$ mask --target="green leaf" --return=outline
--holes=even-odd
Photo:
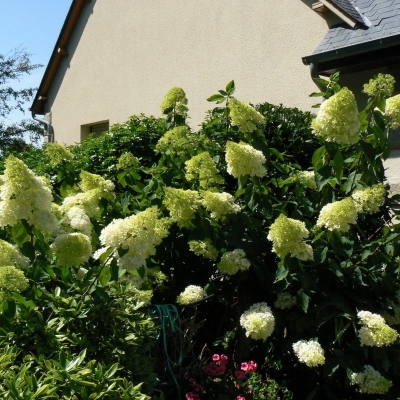
[[[285,279],[289,272],[288,268],[287,270],[283,265],[280,265],[277,270],[275,277],[275,279],[274,283],[278,282],[284,279]]]
[[[105,372],[104,377],[107,379],[111,378],[117,371],[118,369],[118,363],[115,363]]]
[[[317,171],[319,170],[326,165],[326,162],[325,157],[327,153],[325,146],[322,146],[314,152],[312,159],[312,162],[314,170]]]
[[[309,97],[324,97],[326,94],[326,92],[314,92],[310,94]]]
[[[342,179],[343,173],[344,160],[342,154],[339,149],[335,155],[332,161],[332,166],[335,173],[335,176],[337,179],[339,183]]]
[[[309,305],[310,298],[304,291],[300,290],[297,294],[297,305],[302,309],[304,313],[307,313]]]
[[[330,181],[331,175],[331,169],[333,169],[329,166],[325,166],[315,172],[315,179],[317,186],[318,190],[320,190]]]
[[[119,267],[116,259],[114,258],[111,262],[110,266],[111,272],[111,279],[115,281],[118,281],[119,279]]]
[[[317,83],[321,84],[321,85],[325,86],[329,85],[329,81],[321,78],[313,78],[313,80]]]
[[[108,284],[111,278],[111,271],[109,266],[104,266],[101,272],[100,271],[99,280],[100,284],[104,287]]]
[[[226,91],[228,95],[232,95],[234,93],[235,89],[235,85],[234,80],[230,81],[226,86]]]
[[[66,368],[66,371],[70,371],[81,364],[85,357],[86,353],[86,349],[85,349],[81,351],[80,354],[69,363]]]
[[[225,97],[223,95],[219,94],[215,94],[213,95],[208,98],[207,97],[207,101],[211,102],[218,101],[224,101],[225,99]]]
[[[7,300],[9,301],[5,301],[2,305],[2,315],[8,319],[13,319],[16,314],[16,305],[15,301]]]

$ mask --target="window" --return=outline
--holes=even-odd
[[[109,120],[103,120],[105,121],[101,121],[93,123],[82,125],[81,126],[81,141],[88,137],[89,135],[90,134],[99,135],[105,132],[109,132]]]

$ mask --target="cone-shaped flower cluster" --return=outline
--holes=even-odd
[[[350,145],[358,142],[360,125],[358,118],[358,114],[357,105],[353,93],[346,88],[342,88],[340,91],[322,103],[318,115],[312,122],[312,126],[315,135],[322,137],[325,141],[331,141]]]
[[[65,266],[79,266],[87,262],[92,254],[92,249],[89,237],[81,233],[70,233],[68,234],[63,234],[57,237],[50,247],[52,251],[57,257],[57,264]]]
[[[357,219],[357,209],[355,203],[351,197],[342,200],[327,204],[321,209],[319,217],[316,224],[319,227],[325,227],[330,230],[337,230],[343,232],[347,232],[350,228],[350,224],[355,224]]]
[[[355,190],[351,196],[355,203],[358,212],[363,212],[372,214],[378,211],[380,206],[384,204],[386,193],[386,189],[382,183],[378,183],[370,187],[365,187]]]
[[[354,384],[359,385],[359,389],[361,393],[372,394],[386,394],[392,385],[393,385],[391,381],[386,379],[377,371],[370,365],[364,365],[363,372],[357,373],[353,373],[351,376],[351,382],[354,386]]]
[[[263,165],[266,161],[265,157],[261,151],[257,150],[250,145],[243,142],[237,143],[230,141],[228,141],[226,145],[226,152],[227,172],[236,178],[246,175],[262,177],[266,175],[266,170]]]
[[[185,176],[188,181],[192,181],[199,180],[199,188],[206,189],[223,183],[223,179],[219,174],[215,163],[211,156],[208,152],[202,152],[189,160],[185,162],[186,168],[186,172]]]
[[[218,256],[218,251],[213,245],[210,239],[207,238],[207,239],[203,241],[199,240],[193,240],[188,243],[191,251],[195,253],[196,255],[200,256],[204,256],[204,257],[212,260],[216,260]]]
[[[293,349],[300,362],[304,363],[310,367],[315,367],[321,365],[325,363],[324,351],[321,346],[318,342],[314,340],[308,341],[299,341],[293,344]]]
[[[5,241],[0,239],[0,267],[7,266],[16,266],[17,268],[24,269],[28,268],[30,261],[27,257],[23,256],[17,248],[11,244]]]
[[[284,258],[287,254],[291,253],[291,255],[304,261],[311,260],[313,259],[313,248],[302,240],[307,238],[309,234],[304,222],[292,219],[287,217],[283,214],[279,216],[270,227],[270,231],[267,238],[273,242],[273,250],[279,257]]]
[[[245,252],[241,249],[236,249],[231,252],[227,252],[223,254],[220,261],[217,266],[219,271],[226,274],[230,275],[234,275],[239,271],[244,271],[250,268],[250,263],[246,257]]]
[[[160,106],[162,113],[167,114],[169,109],[174,109],[175,113],[182,116],[186,116],[188,108],[187,107],[188,99],[187,101],[186,95],[183,89],[179,87],[173,87],[168,91],[163,100]]]
[[[199,286],[194,285],[190,285],[185,288],[185,289],[177,298],[177,303],[182,304],[188,304],[197,301],[201,300],[207,296],[207,294],[203,288]]]
[[[29,287],[29,282],[22,271],[13,266],[2,266],[0,269],[0,289],[10,291],[21,292],[25,290]]]
[[[50,161],[50,165],[57,165],[61,164],[64,160],[69,160],[73,158],[73,155],[66,147],[54,142],[49,142],[45,144],[44,150],[45,154],[49,157]]]
[[[117,169],[125,171],[136,170],[139,166],[140,163],[138,158],[134,156],[131,152],[126,152],[119,157],[117,165]]]
[[[19,159],[11,155],[7,159],[5,163],[5,172],[1,179],[3,183],[0,187],[0,226],[15,226],[20,219],[25,219],[29,224],[34,226],[45,233],[51,233],[57,229],[57,219],[51,211],[51,206],[52,198],[51,191],[44,179],[38,177]]]
[[[265,339],[269,337],[273,332],[275,324],[275,319],[271,311],[270,307],[264,302],[258,303],[252,305],[248,310],[244,312],[240,318],[240,324],[246,331],[246,336],[255,339]]]
[[[219,193],[215,192],[207,191],[201,191],[200,193],[203,198],[201,202],[204,207],[210,212],[212,217],[216,219],[224,219],[227,214],[233,214],[237,213],[241,210],[240,206],[234,203],[234,197],[230,194],[226,192]]]
[[[191,221],[194,216],[195,212],[201,205],[199,193],[196,191],[179,189],[168,187],[164,189],[165,194],[163,202],[164,206],[170,211],[171,221],[175,222],[181,227],[190,227]]]
[[[390,117],[390,124],[392,128],[396,129],[400,127],[400,95],[396,95],[386,100],[386,103],[385,114]]]
[[[361,329],[358,332],[358,336],[360,340],[361,346],[373,346],[380,347],[389,345],[395,342],[399,335],[396,330],[392,329],[385,323],[385,319],[381,316],[379,314],[375,314],[368,311],[360,311],[357,315],[362,325]]]
[[[314,190],[318,190],[317,189],[315,178],[315,174],[314,171],[299,171],[294,175],[295,180],[305,187],[307,187]]]
[[[118,261],[120,267],[126,269],[135,269],[146,265],[146,259],[150,256],[155,254],[155,246],[161,243],[162,239],[168,235],[166,220],[159,219],[159,211],[157,206],[153,206],[135,215],[122,219],[116,219],[103,229],[100,236],[100,240],[103,246],[115,247],[129,250]]]
[[[379,96],[383,96],[387,97],[391,96],[394,90],[395,84],[396,82],[393,76],[389,74],[384,74],[380,73],[372,79],[370,79],[368,83],[363,85],[363,92],[372,97]]]
[[[250,133],[256,130],[258,125],[265,123],[265,118],[257,111],[251,106],[244,103],[240,101],[235,98],[232,98],[229,103],[230,117],[231,117],[232,125],[237,126],[242,133]]]

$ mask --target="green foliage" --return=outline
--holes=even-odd
[[[185,125],[186,103],[179,114],[173,106],[165,109],[166,122],[141,116],[112,128],[111,133],[68,148],[74,156],[52,166],[39,150],[24,158],[39,173],[48,175],[58,208],[61,229],[80,231],[70,220],[68,204],[94,209],[90,216],[91,244],[97,255],[82,266],[88,270],[82,281],[77,267],[59,267],[49,245],[56,240],[54,236],[45,236],[22,220],[16,227],[3,227],[3,238],[16,245],[33,263],[25,273],[32,283],[31,288],[21,294],[7,293],[2,303],[3,344],[16,349],[9,354],[17,374],[26,374],[24,364],[32,362],[40,372],[34,378],[43,386],[56,380],[62,353],[69,362],[75,359],[78,371],[99,393],[119,379],[112,389],[122,396],[130,383],[135,386],[143,382],[142,390],[149,394],[154,381],[150,363],[154,366],[166,398],[179,398],[178,385],[193,377],[205,387],[201,399],[223,399],[238,395],[232,387],[233,373],[210,379],[203,360],[213,357],[206,345],[213,343],[217,350],[228,355],[234,372],[245,360],[253,360],[261,367],[247,382],[253,392],[242,393],[245,399],[282,398],[317,399],[359,399],[360,387],[351,380],[352,374],[361,372],[365,365],[370,365],[393,384],[389,392],[376,398],[395,398],[399,393],[400,351],[399,338],[382,346],[361,346],[358,312],[366,311],[396,322],[400,317],[399,290],[400,226],[391,224],[396,197],[389,199],[387,194],[354,212],[354,222],[339,224],[349,216],[339,206],[370,195],[356,196],[357,191],[377,185],[382,189],[385,178],[382,160],[390,153],[388,142],[389,126],[384,112],[386,97],[380,92],[373,95],[359,117],[360,129],[351,145],[340,143],[334,138],[318,139],[312,134],[310,114],[265,103],[250,110],[248,105],[234,101],[252,119],[251,124],[232,122],[230,106],[235,90],[234,81],[208,99],[217,103],[197,134]],[[150,354],[147,349],[154,335],[154,324],[144,317],[138,307],[149,298],[142,290],[154,289],[153,304],[175,304],[178,297],[190,285],[201,286],[208,296],[180,308],[181,330],[175,316],[168,315],[158,327],[161,339]],[[225,156],[228,142],[241,143],[266,167],[253,170],[250,161],[247,166],[248,175],[232,176],[235,165]],[[257,303],[268,303],[274,322],[250,314],[246,323],[252,330],[274,332],[266,340],[253,340],[240,322],[243,313]],[[298,342],[318,343],[324,354],[315,367],[305,361],[311,354],[296,355],[292,345]],[[94,177],[101,191],[84,190],[80,169],[100,174],[116,184],[115,196],[109,188],[111,184]],[[319,94],[330,100],[341,90],[336,75],[329,81],[320,81],[328,88]],[[227,254],[241,255],[240,267],[217,269]],[[116,171],[119,157],[128,152],[140,159],[140,165],[130,156],[126,158],[133,166]],[[275,249],[290,237],[296,237],[296,243],[278,256]],[[170,134],[156,154],[153,150],[168,127]],[[201,177],[205,158],[212,181]],[[151,207],[158,220],[152,226],[146,212]],[[60,378],[60,391],[75,389]],[[287,234],[284,229],[289,223],[300,231]],[[118,370],[108,378],[106,374],[117,362]],[[334,215],[328,213],[332,204],[336,206]],[[281,223],[271,227],[282,214]],[[183,91],[174,88],[181,98]]]

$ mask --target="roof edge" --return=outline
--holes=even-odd
[[[359,43],[341,48],[321,53],[314,54],[309,56],[302,57],[303,65],[317,64],[322,62],[329,61],[346,57],[359,54],[366,53],[383,48],[394,46],[400,44],[400,34],[365,42]]]
[[[38,114],[44,114],[44,105],[47,99],[48,92],[53,82],[59,66],[64,57],[68,56],[67,46],[72,35],[77,22],[85,5],[91,2],[91,0],[73,0],[70,7],[50,58],[35,97],[29,110]]]

